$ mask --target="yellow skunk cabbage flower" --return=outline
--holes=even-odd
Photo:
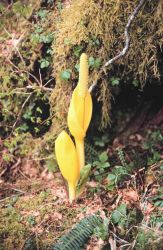
[[[76,147],[79,163],[80,169],[85,166],[84,147],[84,138],[90,122],[92,114],[92,101],[91,96],[88,90],[88,62],[87,55],[83,53],[80,58],[79,79],[77,86],[74,90],[72,96],[68,113],[68,126],[71,133],[74,137],[75,139]]]
[[[76,151],[75,146],[69,135],[64,131],[62,131],[57,138],[55,142],[55,152],[58,164],[61,172],[63,176],[67,181],[68,182],[69,194],[69,199],[71,203],[75,198],[76,186],[80,176],[80,172],[79,167],[77,155]]]

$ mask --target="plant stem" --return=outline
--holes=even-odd
[[[71,204],[74,199],[75,199],[76,195],[76,188],[74,184],[70,183],[68,183],[69,195],[69,200]]]
[[[76,147],[77,154],[79,163],[80,171],[81,169],[82,168],[83,168],[85,164],[85,160],[84,145],[84,138],[83,140],[75,139]]]

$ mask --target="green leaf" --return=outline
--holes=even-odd
[[[80,174],[80,181],[82,184],[84,180],[88,178],[91,168],[91,164],[88,164],[86,165],[81,169]]]
[[[108,180],[112,182],[115,181],[116,177],[117,176],[113,174],[109,174],[107,178],[108,178]]]
[[[106,162],[101,164],[101,168],[108,168],[110,166],[109,162]]]
[[[156,202],[155,201],[154,206],[159,207],[163,207],[163,201],[161,200],[160,200]]]
[[[94,68],[99,68],[101,65],[101,59],[99,58],[97,58],[94,63]]]
[[[43,28],[39,26],[36,26],[35,31],[37,33],[41,33],[43,30]]]
[[[48,34],[44,35],[46,34],[41,34],[39,38],[39,42],[42,43],[43,43],[47,44],[52,42],[54,38],[52,34]]]
[[[81,193],[84,186],[88,179],[91,169],[91,164],[88,164],[86,165],[81,169],[80,174],[80,179],[77,186],[77,194],[79,195]]]
[[[104,172],[104,170],[102,166],[101,168],[99,168],[100,175],[101,174],[105,173]]]
[[[83,48],[83,46],[79,45],[78,45],[74,47],[73,52],[76,57],[79,57]]]
[[[79,72],[80,65],[78,64],[76,64],[75,67],[76,71]]]
[[[99,175],[99,171],[95,171],[94,173],[95,177],[97,175]]]
[[[37,16],[41,18],[41,19],[45,19],[48,13],[48,11],[46,10],[41,9],[37,12]]]
[[[42,114],[42,109],[39,107],[37,107],[36,110],[38,113]]]
[[[127,210],[126,211],[126,207],[127,209],[126,204],[121,204],[112,214],[111,220],[112,218],[113,223],[119,223],[122,218],[126,216]]]
[[[160,165],[160,170],[163,170],[163,164],[161,167]]]
[[[89,57],[88,64],[89,62],[89,66],[93,66],[95,62],[95,59],[93,57]]]
[[[111,219],[113,223],[118,223],[120,221],[121,217],[121,215],[119,211],[115,210],[112,214]]]
[[[127,208],[126,204],[121,204],[117,209],[122,215],[126,216],[126,208]]]
[[[95,145],[102,147],[106,146],[104,145],[106,144],[102,141],[95,141]]]
[[[71,70],[69,69],[62,71],[60,74],[61,79],[65,81],[69,80],[71,76]]]
[[[43,68],[41,69],[46,68],[50,65],[50,62],[45,59],[41,59],[40,62],[40,68]]]
[[[120,79],[121,78],[116,78],[112,77],[111,80],[111,82],[112,86],[116,86],[119,85]]]
[[[27,124],[25,123],[23,123],[19,128],[18,126],[19,131],[25,132],[28,131],[29,128]]]
[[[139,85],[139,84],[138,80],[134,79],[132,82],[132,84],[136,87],[140,86]]]
[[[99,160],[102,162],[106,162],[108,160],[108,156],[106,152],[104,152],[99,155]]]

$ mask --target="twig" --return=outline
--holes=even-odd
[[[26,104],[32,95],[34,93],[32,93],[25,99],[24,103],[23,103],[21,108],[18,114],[17,118],[12,127],[12,132],[11,130],[10,136],[11,136],[14,130],[14,129],[18,122],[22,112]]]
[[[125,56],[129,49],[130,41],[129,30],[133,21],[137,15],[139,11],[147,0],[140,0],[138,5],[136,7],[131,15],[129,16],[128,21],[125,27],[124,33],[125,39],[125,45],[122,51],[117,55],[105,63],[99,72],[98,77],[98,79],[100,75],[104,72],[106,72],[106,67],[107,67],[120,58],[124,56]],[[97,80],[90,86],[89,91],[90,92],[92,92],[96,86],[97,84]]]
[[[17,161],[11,168],[12,169],[16,168],[21,162],[21,158],[19,157]]]
[[[32,182],[32,180],[25,175],[19,168],[18,171],[18,172],[29,181]]]
[[[27,192],[25,191],[19,190],[21,189],[11,188],[11,190],[18,192],[22,194],[27,194]]]
[[[130,243],[123,239],[117,236],[115,233],[111,232],[114,237],[121,242],[124,242],[126,244],[130,244]]]
[[[52,79],[48,80],[43,86],[42,83],[40,83],[36,76],[35,76],[29,72],[25,70],[20,69],[8,58],[6,58],[6,62],[7,61],[18,71],[14,71],[14,72],[21,73],[26,73],[33,78],[36,82],[37,84],[38,82],[38,86],[34,85],[33,84],[30,80],[29,78],[28,80],[30,84],[27,86],[23,88],[17,88],[15,89],[21,90],[30,89],[34,90],[41,89],[39,90],[51,91],[52,93],[53,89],[52,88],[44,87],[52,80],[54,79]],[[21,93],[24,94],[26,93]]]

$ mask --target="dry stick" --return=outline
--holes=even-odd
[[[102,73],[106,71],[106,67],[107,67],[117,60],[122,57],[127,53],[129,49],[130,41],[129,30],[131,25],[133,21],[137,15],[139,11],[147,0],[140,0],[138,5],[137,6],[134,10],[133,12],[128,19],[128,21],[125,27],[124,33],[125,39],[125,45],[122,51],[117,55],[104,64],[100,71],[99,70],[98,79],[99,77]],[[93,91],[97,84],[97,80],[90,86],[89,91],[91,93]]]
[[[34,93],[32,93],[25,99],[24,103],[23,103],[21,108],[18,114],[17,118],[12,127],[12,132],[11,130],[10,136],[11,136],[18,122],[22,112],[26,104],[32,95]]]
[[[40,87],[40,85],[41,85],[39,81],[34,75],[29,72],[28,71],[19,69],[10,59],[6,58],[6,61],[10,63],[17,71],[12,71],[15,72],[22,73],[20,72],[26,73],[30,76],[37,82],[39,86],[35,86],[31,84],[33,83],[28,79],[28,80],[30,84],[30,85],[27,86],[22,88],[16,88],[19,90],[31,89],[34,90],[39,89],[47,91],[51,91],[52,92],[53,90],[54,89],[45,87],[49,82],[53,80],[53,79],[48,80],[45,84]]]

